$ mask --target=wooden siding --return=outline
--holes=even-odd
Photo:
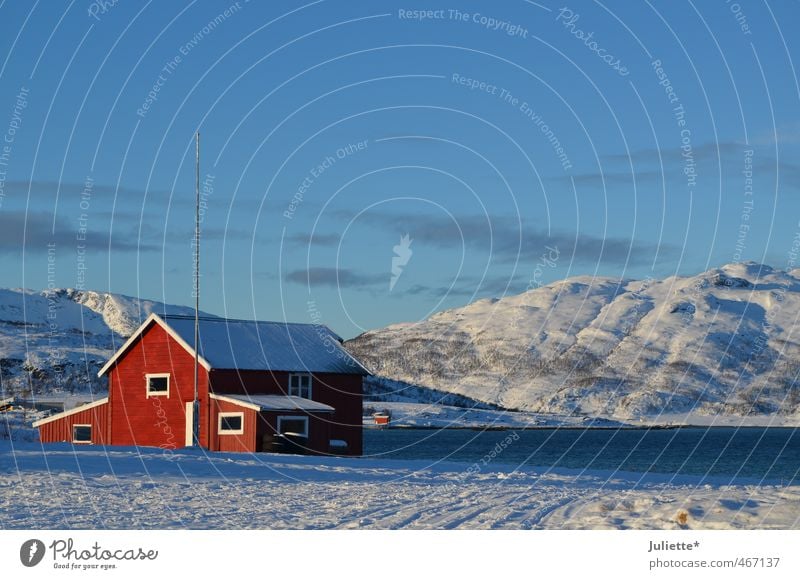
[[[212,435],[209,450],[216,451],[243,452],[257,452],[257,426],[256,421],[257,411],[230,402],[211,399],[211,415]],[[239,435],[227,434],[218,434],[218,417],[220,412],[243,412],[243,434]]]
[[[362,376],[355,374],[336,374],[324,373],[312,375],[312,399],[336,408],[334,414],[320,414],[313,419],[325,423],[329,438],[323,441],[309,441],[315,451],[324,453],[328,451],[328,439],[345,440],[348,444],[347,455],[361,455],[363,451],[362,420]],[[219,394],[288,394],[289,372],[273,372],[222,370],[212,370],[210,374],[211,390]],[[319,426],[315,432],[322,432]]]
[[[105,444],[108,438],[109,410],[109,404],[105,403],[43,424],[38,427],[40,439],[42,443],[55,442],[72,442],[72,426],[78,424],[90,424],[92,428],[92,444]]]
[[[363,396],[361,375],[323,374],[315,374],[312,385],[313,399],[333,407],[337,410],[332,416],[328,415],[326,419],[329,423],[330,439],[344,440],[349,445],[345,454],[357,456],[363,454],[363,445],[362,406]]]
[[[150,446],[171,449],[184,447],[187,423],[186,404],[193,400],[194,358],[159,325],[152,322],[107,372],[110,402],[39,426],[41,441],[46,442],[71,441],[73,424],[92,424],[92,443],[101,444]],[[210,382],[212,391],[221,394],[288,394],[289,372],[213,370],[209,373],[201,365],[199,369],[200,427],[200,444],[210,450],[253,452],[262,451],[263,435],[277,431],[277,416],[309,416],[309,451],[323,454],[328,453],[330,439],[345,440],[348,446],[346,454],[362,455],[362,375],[314,374],[312,382],[312,399],[335,408],[333,413],[258,411],[223,401],[211,401],[208,395]],[[244,431],[242,435],[218,435],[218,412],[244,412]],[[169,374],[169,396],[147,396],[146,374]]]
[[[109,398],[111,409],[111,444],[149,446],[171,449],[185,447],[186,404],[194,399],[194,358],[182,347],[158,324],[152,323],[109,371]],[[199,372],[200,424],[200,440],[203,447],[208,445],[208,414],[207,393],[208,373],[201,365]],[[147,396],[146,374],[166,373],[170,375],[168,396]]]
[[[212,369],[210,379],[212,392],[220,394],[288,394],[288,374],[284,372],[254,371],[222,370]]]

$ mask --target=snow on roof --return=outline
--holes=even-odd
[[[296,411],[315,412],[331,412],[335,411],[334,407],[308,399],[295,396],[277,395],[262,395],[212,394],[211,397],[215,399],[237,403],[243,403],[260,410]]]
[[[221,369],[354,374],[367,375],[371,374],[341,345],[341,338],[324,325],[241,320],[211,317],[199,317],[199,363],[208,370]],[[194,316],[166,315],[161,317],[152,313],[149,318],[138,328],[97,374],[102,376],[111,368],[119,357],[137,340],[139,335],[154,321],[160,325],[190,353],[194,356]]]
[[[361,364],[353,358],[341,344],[341,338],[325,326],[317,324],[304,324],[277,322],[268,322],[202,317],[199,321],[199,355],[215,369],[229,369],[368,374]],[[162,319],[188,344],[194,344],[194,316],[165,315]]]

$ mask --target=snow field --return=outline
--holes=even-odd
[[[539,469],[488,468],[476,473],[466,473],[467,465],[457,463],[292,456],[288,455],[208,454],[194,450],[165,452],[154,449],[83,447],[75,449],[70,445],[49,445],[45,451],[38,443],[1,441],[0,446],[0,529],[86,528],[135,529],[525,529],[605,528],[622,529],[792,529],[800,527],[800,487],[701,484],[692,477],[591,472],[579,476],[572,471]]]

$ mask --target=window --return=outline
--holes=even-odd
[[[92,426],[84,424],[77,424],[73,426],[72,443],[80,443],[84,444],[92,442]]]
[[[308,417],[300,416],[279,416],[277,420],[278,433],[301,436],[307,438],[308,436]]]
[[[312,378],[311,374],[290,374],[289,379],[289,396],[296,396],[308,399],[312,399],[311,392],[311,388]]]
[[[244,433],[243,422],[243,412],[228,412],[226,413],[219,413],[218,418],[218,433],[221,435],[231,435],[242,434]]]
[[[156,396],[169,396],[169,374],[146,374],[147,393],[147,397]]]

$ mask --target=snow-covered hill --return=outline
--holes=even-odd
[[[571,278],[514,296],[477,301],[465,307],[441,312],[418,324],[399,324],[366,333],[346,343],[347,347],[378,375],[367,383],[367,393],[373,401],[444,404],[482,408],[499,407],[565,415],[584,415],[625,421],[678,422],[686,415],[773,416],[788,424],[800,420],[800,271],[784,272],[750,262],[725,266],[691,277],[636,281],[583,277]],[[37,291],[0,288],[0,394],[17,395],[32,387],[34,394],[102,392],[106,384],[96,379],[96,371],[150,312],[191,314],[192,309],[114,294],[71,290]]]
[[[547,285],[518,295],[477,301],[465,307],[440,312],[417,324],[399,324],[362,334],[345,345],[378,375],[456,393],[509,408],[564,414],[582,414],[626,419],[691,413],[705,415],[797,415],[800,404],[800,325],[800,271],[784,272],[754,263],[732,264],[694,276],[634,281],[605,278],[577,277]]]
[[[151,312],[192,314],[193,309],[115,294],[63,289],[42,292],[20,289],[0,289],[0,383],[4,395],[19,395],[31,388],[35,394],[101,392],[106,384],[96,378],[96,373],[112,354]]]
[[[28,397],[27,391],[31,389],[40,403],[50,398],[62,400],[65,395],[102,394],[106,389],[106,379],[98,379],[96,373],[151,312],[192,315],[194,309],[116,294],[66,289],[39,292],[22,289],[0,289],[0,398],[18,396]],[[365,396],[372,401],[388,401],[427,405],[447,405],[460,408],[491,409],[497,407],[462,396],[379,378],[370,378],[365,385]],[[82,396],[70,396],[70,402],[83,401]]]

